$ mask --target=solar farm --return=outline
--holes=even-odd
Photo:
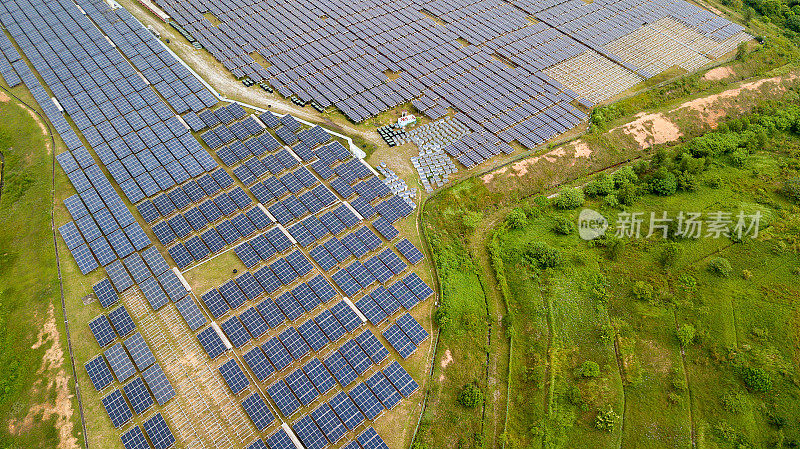
[[[433,300],[434,291],[414,271],[424,254],[393,226],[414,211],[413,203],[394,193],[378,174],[320,127],[218,99],[124,8],[112,9],[103,1],[4,2],[0,18],[10,37],[2,34],[3,78],[10,86],[25,84],[68,148],[55,158],[76,192],[63,201],[71,219],[57,228],[80,273],[102,279],[90,288],[100,313],[86,323],[94,339],[94,355],[82,366],[123,448],[213,447],[284,448],[379,448],[387,446],[371,424],[420,389],[403,364],[430,335],[414,317],[420,303]],[[227,252],[246,268],[208,291],[194,291],[182,273]]]
[[[535,148],[586,121],[590,109],[675,66],[690,72],[709,64],[751,38],[741,27],[683,0],[559,1],[438,0],[407,2],[378,1],[299,3],[177,0],[155,0],[154,7],[237,78],[263,84],[299,105],[311,103],[320,111],[338,110],[353,124],[397,108],[413,107],[427,122],[409,130],[382,129],[386,144],[413,144],[419,152],[408,161],[419,182],[405,181],[383,162],[374,169],[333,131],[287,114],[280,114],[223,98],[122,5],[102,0],[10,0],[0,3],[0,76],[9,87],[25,86],[68,150],[54,156],[73,189],[62,202],[70,218],[55,225],[81,276],[91,280],[88,327],[93,356],[81,361],[81,373],[116,437],[115,448],[388,449],[385,439],[407,431],[420,415],[433,344],[430,311],[436,300],[426,257],[408,230],[416,215],[418,191],[430,193],[448,183],[459,170],[469,170],[497,156]],[[213,273],[214,284],[198,290],[191,280],[226,262],[225,274]],[[396,418],[411,409],[417,415]]]
[[[352,2],[326,1],[307,5],[266,1],[242,3],[237,1],[155,0],[160,9],[190,35],[235,77],[270,84],[281,96],[339,111],[356,124],[389,110],[410,105],[431,121],[447,118],[461,135],[451,144],[434,149],[420,146],[421,151],[444,149],[453,163],[467,170],[499,155],[514,153],[515,148],[532,149],[587,120],[587,110],[674,66],[693,71],[736,49],[738,44],[751,39],[742,27],[684,0],[558,1],[441,0],[402,2],[375,0]],[[405,134],[382,126],[383,137],[392,145],[406,141]]]

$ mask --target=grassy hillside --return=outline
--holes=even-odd
[[[71,447],[75,442],[73,435],[75,418],[72,413],[72,371],[62,349],[64,335],[52,232],[50,228],[52,155],[53,148],[41,122],[22,104],[2,93],[0,99],[0,148],[5,158],[2,195],[0,199],[0,305],[0,416],[4,417],[0,432],[0,448],[36,448]]]
[[[470,263],[453,270],[448,253],[469,246],[471,227],[492,234],[499,285],[482,286],[506,291],[510,312],[503,322],[513,337],[514,356],[510,358],[508,421],[504,440],[507,448],[593,447],[658,448],[796,447],[800,442],[798,343],[800,339],[800,262],[798,258],[798,170],[800,166],[800,110],[795,106],[797,93],[789,89],[782,102],[766,101],[750,114],[722,123],[715,132],[657,148],[652,158],[593,177],[579,189],[567,189],[550,199],[540,196],[514,202],[512,207],[475,208],[474,183],[465,183],[441,194],[431,204],[430,220],[450,235],[448,245],[441,245],[442,236],[433,239],[439,269],[445,271],[444,300],[450,323],[464,323],[470,311],[447,304],[447,278],[457,270],[460,288],[451,293],[453,304],[480,302],[468,293]],[[681,211],[705,214],[706,226],[699,239],[675,236],[676,223],[668,227],[665,239],[659,230],[647,238],[651,213],[676,218]],[[611,222],[605,238],[589,241],[580,238],[576,226],[583,207],[598,211]],[[626,213],[642,213],[641,236],[614,236]],[[707,224],[718,211],[729,212],[731,235],[715,238]],[[736,236],[737,214],[760,214],[758,237],[753,238],[753,228]],[[443,331],[443,338],[455,338],[463,329],[452,324]],[[507,192],[503,202],[508,205],[515,192]],[[461,429],[442,421],[449,432]],[[436,448],[431,438],[418,440]]]

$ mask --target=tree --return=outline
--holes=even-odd
[[[615,185],[613,177],[605,173],[601,173],[592,181],[587,184],[584,190],[584,192],[587,196],[592,197],[604,196],[613,192]]]
[[[506,219],[509,226],[513,229],[521,229],[528,225],[527,217],[524,211],[520,208],[514,208],[508,215]]]
[[[554,205],[556,208],[564,210],[575,209],[583,205],[585,200],[583,192],[578,188],[564,187],[554,200]]]
[[[464,386],[459,394],[458,398],[458,402],[463,406],[469,408],[474,408],[478,406],[484,402],[483,393],[479,387],[473,383],[471,383]]]
[[[555,267],[561,264],[563,260],[561,254],[557,249],[549,247],[548,245],[542,242],[533,242],[524,252],[523,256],[528,262],[537,267],[542,269]]]
[[[732,267],[730,263],[726,258],[720,257],[716,257],[711,259],[708,265],[708,271],[718,276],[723,277],[729,277],[732,271]]]
[[[672,173],[663,168],[661,168],[655,172],[649,184],[650,191],[655,194],[661,196],[669,196],[673,194],[677,191],[678,184],[677,177]]]
[[[696,335],[696,331],[695,327],[688,323],[680,326],[680,327],[677,331],[677,337],[681,346],[685,347],[693,343],[695,339]]]
[[[640,195],[640,188],[636,185],[632,183],[628,182],[621,185],[616,195],[618,199],[620,204],[627,205],[631,205],[639,199]]]
[[[434,319],[437,325],[442,329],[447,329],[450,325],[452,321],[450,314],[449,306],[444,305],[440,305],[434,314]]]
[[[757,392],[768,392],[772,387],[772,380],[768,372],[761,368],[745,367],[742,371],[742,377],[746,385],[751,389]]]
[[[631,166],[626,166],[618,170],[613,176],[614,186],[618,188],[625,184],[634,184],[638,183],[639,179],[637,175]]]
[[[582,377],[589,378],[597,378],[600,374],[600,369],[599,364],[591,360],[587,360],[580,366],[579,372]]]

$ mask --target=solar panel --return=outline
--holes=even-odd
[[[383,217],[380,217],[374,221],[373,224],[378,231],[387,241],[391,241],[399,235],[399,231],[390,223]]]
[[[297,320],[304,312],[302,308],[296,300],[290,291],[287,291],[276,298],[275,302],[287,318],[291,321]]]
[[[124,382],[134,375],[136,370],[133,364],[123,348],[122,343],[116,343],[104,352],[105,357],[109,364],[115,376],[119,382]]]
[[[335,444],[341,440],[342,438],[348,431],[346,427],[327,403],[323,403],[316,409],[310,415],[318,426],[322,431],[327,439],[331,444]]]
[[[381,371],[377,371],[365,381],[370,389],[380,401],[387,410],[391,410],[394,406],[398,404],[402,398],[400,394],[390,382],[386,378]]]
[[[233,316],[219,325],[233,346],[240,348],[252,338],[250,336],[246,331],[238,317]]]
[[[209,327],[198,333],[197,336],[198,340],[203,348],[211,359],[215,359],[229,349],[227,348],[213,327]]]
[[[331,311],[341,324],[348,332],[352,332],[363,324],[362,320],[349,305],[342,300],[330,308]]]
[[[387,319],[387,313],[372,299],[370,295],[366,295],[354,304],[361,312],[373,325],[377,325],[383,322]]]
[[[357,257],[362,257],[367,254],[369,250],[354,232],[346,235],[341,239],[341,243],[353,254]]]
[[[295,433],[306,449],[322,449],[328,446],[328,443],[322,431],[319,429],[311,416],[305,415],[292,426]]]
[[[128,352],[132,358],[134,363],[139,370],[142,371],[154,363],[155,363],[155,357],[139,331],[124,341],[124,345]]]
[[[140,376],[135,378],[135,379],[124,386],[123,389],[125,395],[132,407],[134,412],[138,415],[140,415],[150,408],[155,402]]]
[[[277,252],[273,246],[269,241],[264,234],[259,234],[249,241],[250,246],[253,248],[260,258],[260,259],[265,261],[269,260],[272,256],[276,254]]]
[[[397,361],[393,361],[383,369],[383,372],[386,377],[404,397],[408,397],[420,387],[418,385],[401,365]]]
[[[279,380],[268,387],[267,392],[268,394],[278,407],[282,414],[288,417],[295,413],[300,408],[300,404],[299,402],[283,380]]]
[[[114,379],[111,371],[102,355],[98,355],[85,364],[85,368],[93,385],[97,391],[101,391],[115,380]]]
[[[285,259],[281,258],[269,265],[270,268],[280,280],[283,285],[289,285],[297,278],[297,274]]]
[[[235,280],[241,290],[248,300],[255,300],[265,292],[263,288],[256,279],[250,272],[245,272],[238,276]]]
[[[235,359],[230,359],[218,368],[225,382],[228,386],[233,394],[237,395],[247,388],[250,382]]]
[[[377,397],[374,395],[365,382],[361,382],[351,389],[348,394],[355,404],[368,420],[373,420],[383,412],[384,407]]]
[[[427,332],[410,314],[406,313],[397,319],[397,324],[406,335],[417,345],[421,344],[428,336]]]
[[[145,438],[144,434],[141,429],[138,425],[134,425],[134,426],[125,432],[121,435],[121,439],[124,449],[149,449],[151,447]]]
[[[100,347],[105,347],[116,339],[116,335],[108,319],[105,315],[100,315],[89,322],[90,329],[95,339]]]
[[[395,245],[398,250],[412,265],[414,265],[421,261],[424,257],[420,250],[416,248],[416,246],[407,239],[403,239]]]
[[[385,312],[387,316],[391,316],[401,308],[400,303],[382,286],[378,286],[370,295],[378,306]]]
[[[393,274],[385,265],[380,259],[381,258],[377,255],[365,261],[364,264],[365,268],[381,283],[385,283],[389,281],[393,275]]]
[[[389,269],[392,273],[396,275],[400,273],[408,267],[390,248],[387,248],[378,254],[381,260]]]
[[[278,227],[275,227],[266,232],[266,236],[271,244],[278,252],[282,253],[284,252],[293,246],[291,241],[288,238]]]
[[[343,387],[350,385],[358,376],[354,369],[352,368],[338,350],[331,352],[324,361],[324,365],[326,366],[330,373],[332,373],[338,383]]]
[[[384,346],[377,338],[371,330],[367,329],[355,338],[359,345],[369,357],[376,365],[386,359],[389,355],[388,351]]]
[[[353,255],[335,236],[324,243],[323,245],[330,254],[340,263],[345,261]]]
[[[403,282],[413,294],[417,297],[420,302],[425,300],[429,297],[433,295],[433,291],[416,273],[412,272],[403,279]]]
[[[242,405],[245,411],[258,430],[262,431],[268,427],[274,420],[274,416],[270,411],[266,403],[259,393],[255,392],[242,401]]]
[[[273,367],[259,346],[257,346],[243,354],[243,359],[258,380],[262,381],[262,382],[269,378],[275,371]]]
[[[296,300],[297,300],[306,312],[310,312],[316,309],[321,304],[320,300],[308,284],[304,283],[301,283],[291,290]]]
[[[382,244],[381,240],[369,227],[363,226],[355,231],[356,236],[360,239],[369,250],[373,251],[379,248]]]
[[[324,395],[335,386],[336,382],[330,373],[320,360],[315,357],[305,364],[302,368],[308,378],[319,392]]]
[[[329,341],[334,342],[338,341],[346,332],[346,331],[339,322],[333,315],[330,310],[325,310],[314,319],[316,323],[325,335]]]
[[[383,331],[383,335],[393,348],[399,353],[401,357],[406,358],[412,354],[416,350],[416,346],[402,331],[398,325],[394,324]]]
[[[201,295],[201,299],[214,318],[218,318],[224,316],[230,309],[229,305],[227,304],[218,290],[213,289]]]
[[[328,339],[322,331],[317,325],[313,319],[309,319],[296,328],[298,331],[314,352],[318,352],[327,345]]]
[[[310,279],[307,283],[312,290],[315,294],[323,303],[327,303],[336,297],[336,292],[332,285],[326,280],[324,276],[320,275],[317,275]]]
[[[311,351],[308,345],[302,338],[298,332],[294,327],[289,327],[278,336],[280,340],[289,352],[294,360],[299,360]]]
[[[286,376],[285,381],[300,402],[305,406],[311,404],[319,395],[316,389],[303,372],[302,369],[298,368],[287,376]]]
[[[114,390],[113,392],[103,398],[101,402],[110,418],[114,427],[118,428],[130,421],[132,417],[132,413],[130,408],[119,390]]]
[[[318,245],[309,251],[309,253],[312,258],[319,265],[322,270],[327,272],[333,269],[338,263],[338,262],[328,251],[323,245]]]
[[[289,435],[285,432],[283,428],[278,428],[278,430],[271,435],[267,440],[270,449],[296,449],[296,447]]]
[[[271,328],[276,328],[286,320],[286,318],[278,307],[271,298],[266,298],[256,306],[259,312],[266,322]]]
[[[343,291],[345,296],[351,297],[357,293],[361,288],[348,272],[346,269],[341,269],[334,273],[331,278],[338,287]]]
[[[329,211],[322,214],[319,218],[321,223],[329,230],[331,234],[335,235],[339,234],[347,228],[333,212]]]
[[[388,286],[387,289],[398,301],[406,310],[411,310],[419,301],[417,297],[408,289],[404,283],[400,280]]]
[[[229,280],[219,286],[219,292],[229,305],[232,310],[237,308],[246,302],[247,298],[234,280]]]
[[[144,379],[154,396],[158,405],[163,405],[175,396],[175,391],[163,370],[159,364],[156,363],[142,373]]]
[[[158,279],[164,290],[172,301],[177,301],[183,298],[188,292],[181,281],[173,271],[169,270],[158,276]]]
[[[268,332],[269,328],[265,321],[254,307],[250,307],[242,312],[239,318],[240,319],[251,336],[256,339]]]
[[[388,447],[385,443],[373,428],[369,427],[357,437],[358,443],[365,449],[388,449]]]
[[[356,406],[350,397],[343,390],[334,396],[328,403],[347,428],[351,431],[360,425],[365,419],[364,415]]]
[[[194,300],[191,296],[187,296],[182,300],[177,302],[176,306],[179,312],[191,330],[195,331],[204,325],[207,321],[205,317]]]
[[[117,303],[119,300],[117,293],[108,278],[106,278],[95,284],[92,288],[102,307],[107,308]],[[120,263],[120,268],[124,269]],[[127,272],[125,274],[127,277]]]
[[[217,231],[228,244],[232,244],[239,240],[242,236],[239,231],[230,220],[224,220],[215,227]]]
[[[277,337],[272,337],[263,344],[261,348],[274,367],[276,371],[280,372],[292,363],[292,357]]]
[[[146,420],[143,424],[144,430],[155,449],[165,449],[174,445],[176,440],[169,428],[161,413],[159,413]]]

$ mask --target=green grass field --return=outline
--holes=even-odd
[[[19,102],[2,93],[0,99],[0,148],[5,158],[2,196],[0,200],[0,220],[3,230],[0,234],[0,382],[0,415],[5,417],[0,428],[0,448],[51,448],[63,443],[76,443],[80,425],[75,406],[72,373],[68,357],[64,354],[65,336],[52,233],[50,224],[51,196],[52,148],[49,135],[43,133],[43,123]],[[24,89],[14,89],[14,93],[30,103],[32,99]]]

